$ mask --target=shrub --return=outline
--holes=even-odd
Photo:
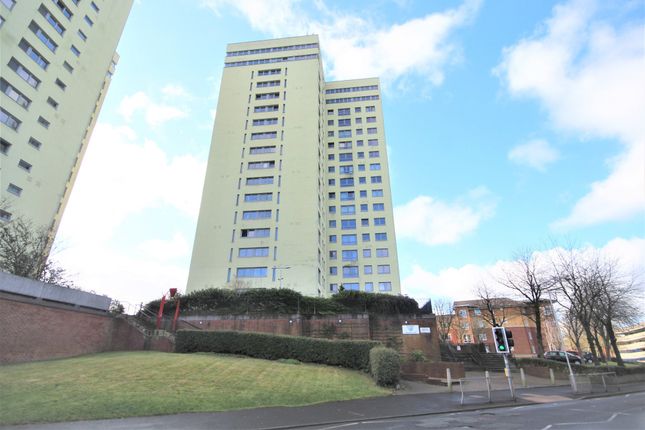
[[[291,359],[300,361],[338,366],[365,371],[369,369],[370,357],[369,353],[372,348],[379,346],[379,342],[369,341],[331,340],[248,332],[179,330],[176,335],[176,343],[175,350],[180,353],[201,352],[208,352],[238,354],[252,357],[272,360],[283,359]]]
[[[400,357],[397,351],[390,348],[382,347],[375,347],[370,352],[370,371],[373,378],[379,386],[394,386],[399,382],[400,368]]]
[[[409,361],[414,362],[424,362],[429,361],[423,351],[419,350],[413,350],[409,355]]]

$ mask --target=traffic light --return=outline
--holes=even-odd
[[[512,331],[505,329],[506,344],[507,344],[509,352],[510,352],[510,348],[514,346],[514,340],[512,339],[513,335],[512,336]]]
[[[493,327],[493,337],[495,344],[495,351],[498,353],[502,353],[506,354],[509,353],[509,347],[506,336],[506,330],[502,327]]]

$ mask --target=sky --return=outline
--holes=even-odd
[[[478,284],[491,283],[523,249],[546,257],[560,246],[572,246],[616,258],[625,272],[645,274],[645,1],[635,0],[605,2],[588,0],[519,2],[515,0],[414,1],[408,0],[335,1],[262,0],[136,0],[118,46],[120,59],[56,239],[54,256],[80,288],[109,296],[131,306],[158,298],[172,286],[185,290],[227,43],[309,34],[319,34],[326,81],[380,76],[392,189],[402,291],[422,303],[429,298],[471,299]]]

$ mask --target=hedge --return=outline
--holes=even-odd
[[[175,351],[179,353],[206,352],[237,354],[258,358],[271,360],[284,359],[292,359],[304,362],[324,364],[368,371],[370,360],[370,349],[382,345],[378,342],[371,341],[331,340],[248,332],[218,331],[179,330],[176,335]]]
[[[210,312],[215,312],[219,314],[288,314],[321,315],[352,313],[391,314],[414,314],[423,313],[414,299],[403,296],[352,291],[343,291],[328,298],[309,297],[288,289],[268,289],[260,288],[239,290],[211,288],[213,289],[198,290],[182,296],[180,302],[180,310],[183,315]],[[171,299],[164,306],[164,315],[171,315],[175,312],[176,301]],[[147,308],[154,313],[158,312],[160,300],[148,302]]]
[[[370,373],[378,385],[385,386],[394,386],[399,382],[400,368],[400,357],[397,351],[393,349],[384,347],[376,347],[371,350],[369,355],[370,361]]]
[[[571,362],[572,370],[577,374],[582,374],[604,372],[615,372],[617,376],[635,374],[645,373],[645,365],[624,367],[616,366],[610,366],[578,365]],[[562,362],[540,358],[515,358],[514,360],[517,367],[521,367],[529,365],[531,366],[551,368],[555,371],[559,371],[565,373],[569,372],[566,362]]]

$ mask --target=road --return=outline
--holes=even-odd
[[[449,429],[483,429],[508,430],[512,429],[543,430],[645,430],[645,392],[583,400],[574,400],[536,405],[490,409],[468,412],[450,413],[393,419],[369,421],[359,421],[325,426],[305,427],[311,430],[384,430],[430,429],[434,430]]]

